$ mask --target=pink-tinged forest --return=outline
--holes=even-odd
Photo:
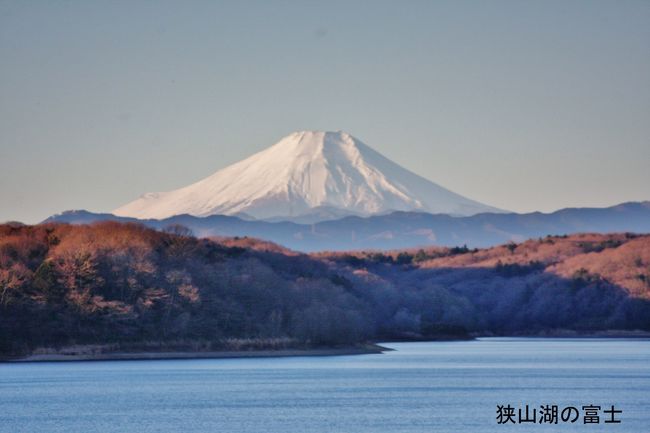
[[[365,251],[305,254],[293,252],[275,244],[250,238],[194,238],[187,229],[175,225],[160,232],[137,224],[103,222],[90,225],[45,224],[32,226],[10,224],[0,225],[0,353],[4,356],[20,356],[41,348],[96,344],[127,350],[135,348],[213,350],[233,348],[277,348],[351,345],[386,339],[466,338],[471,335],[534,335],[565,332],[591,333],[599,331],[650,330],[650,235],[618,234],[602,235],[588,234],[548,237],[486,249],[452,248],[430,248],[396,251]]]

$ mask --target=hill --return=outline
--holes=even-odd
[[[503,334],[533,334],[568,329],[586,333],[601,330],[650,330],[650,236],[625,234],[552,237],[480,250],[461,247],[386,252],[324,253],[307,255],[289,251],[271,243],[247,239],[196,239],[179,225],[160,232],[135,224],[103,222],[90,225],[47,224],[32,226],[9,224],[0,226],[0,351],[4,356],[30,353],[38,347],[56,347],[77,344],[110,344],[123,348],[209,349],[237,347],[274,348],[348,345],[370,340],[463,337],[468,332]]]

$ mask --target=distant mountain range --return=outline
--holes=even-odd
[[[272,146],[191,185],[168,192],[148,193],[112,212],[118,216],[145,219],[161,219],[184,214],[200,217],[216,215],[227,215],[274,221],[288,221],[310,223],[352,215],[363,216],[386,214],[396,211],[416,211],[464,216],[485,212],[500,212],[500,210],[469,199],[446,189],[396,164],[346,132],[299,131],[288,135]]]
[[[190,229],[197,236],[248,236],[268,240],[298,251],[381,249],[393,249],[435,245],[450,246],[487,247],[512,241],[518,242],[530,238],[586,232],[599,233],[625,232],[650,233],[650,201],[640,202],[630,202],[607,208],[567,208],[551,213],[482,213],[465,217],[419,212],[394,212],[389,214],[366,217],[352,216],[309,224],[281,221],[276,222],[245,219],[234,216],[216,215],[202,217],[179,215],[161,219],[140,219],[83,211],[69,211],[50,217],[45,222],[62,222],[74,224],[84,224],[106,220],[138,222],[158,230],[178,223]]]

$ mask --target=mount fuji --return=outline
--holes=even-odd
[[[468,216],[480,213],[501,211],[450,191],[396,164],[346,132],[301,131],[292,133],[270,147],[188,186],[168,192],[149,193],[113,211],[114,215],[142,219],[162,219],[184,214],[200,217],[215,215],[232,215],[268,220],[289,220],[301,222],[312,222],[343,217],[348,215],[367,216],[400,211],[416,211],[457,216]]]

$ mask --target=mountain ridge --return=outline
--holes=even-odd
[[[273,222],[253,220],[244,220],[234,216],[216,215],[205,217],[182,215],[160,220],[143,220],[82,211],[70,211],[50,217],[43,223],[56,222],[83,224],[106,220],[134,222],[158,229],[177,224],[185,226],[201,237],[218,236],[247,236],[268,240],[298,251],[381,249],[391,249],[427,246],[456,246],[465,244],[470,248],[485,247],[549,235],[561,235],[585,232],[605,233],[614,232],[650,233],[650,201],[638,202],[628,202],[605,208],[566,208],[550,213],[535,212],[526,214],[506,213],[485,213],[464,217],[418,212],[395,212],[385,215],[365,217],[352,216],[309,224],[302,224],[286,221]]]

